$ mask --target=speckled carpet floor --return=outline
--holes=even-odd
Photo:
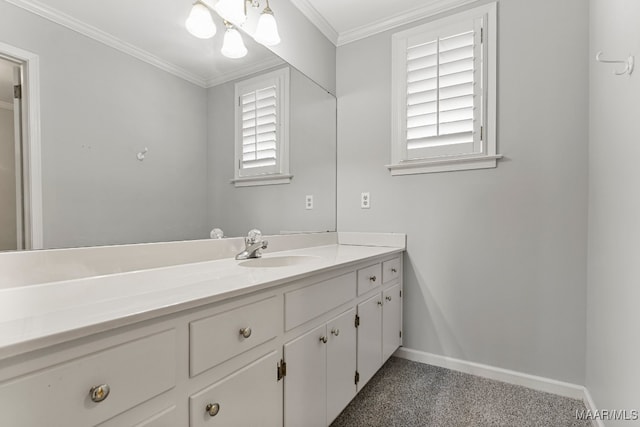
[[[415,426],[460,427],[483,427],[487,426],[514,427],[547,427],[590,427],[590,422],[576,420],[576,410],[585,410],[583,402],[497,381],[392,357],[370,381],[334,422],[330,427],[411,427]]]

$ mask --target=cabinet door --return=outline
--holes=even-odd
[[[400,345],[401,317],[401,309],[400,284],[391,287],[383,292],[383,332],[382,336],[383,350],[383,363],[391,356]]]
[[[287,365],[287,371],[284,381],[284,427],[303,427],[326,426],[326,346],[328,342],[328,338],[326,334],[326,325],[323,325],[285,344],[284,349],[284,359]],[[323,342],[322,338],[327,341],[327,343]]]
[[[357,332],[357,369],[360,376],[360,380],[358,384],[358,391],[362,388],[382,365],[382,344],[381,340],[382,330],[382,294],[379,293],[359,304],[357,308],[360,322]]]
[[[327,355],[327,425],[333,421],[355,396],[356,392],[355,376],[356,368],[356,346],[355,307],[328,322],[327,327],[328,336]]]

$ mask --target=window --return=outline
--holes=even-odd
[[[496,77],[495,62],[496,30],[496,4],[492,3],[398,33],[393,35],[392,48],[392,94],[393,100],[392,137],[392,164],[387,166],[393,175],[399,175],[496,167],[497,158],[495,133]]]
[[[236,186],[246,186],[290,183],[291,177],[289,170],[288,145],[289,87],[289,68],[284,68],[236,83],[235,88],[236,109],[235,118],[235,176],[233,181]]]

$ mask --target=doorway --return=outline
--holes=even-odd
[[[24,216],[22,174],[23,152],[21,132],[22,127],[21,80],[21,64],[6,58],[0,57],[0,251],[25,249],[25,243]]]
[[[38,55],[4,43],[0,42],[0,251],[39,249],[43,248],[42,191],[40,112],[39,59]]]

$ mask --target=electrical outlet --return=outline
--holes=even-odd
[[[305,208],[308,210],[313,209],[313,195],[306,195],[305,200]]]
[[[361,208],[364,209],[369,209],[371,204],[370,195],[370,193],[368,192],[364,192],[362,193],[361,194]]]

